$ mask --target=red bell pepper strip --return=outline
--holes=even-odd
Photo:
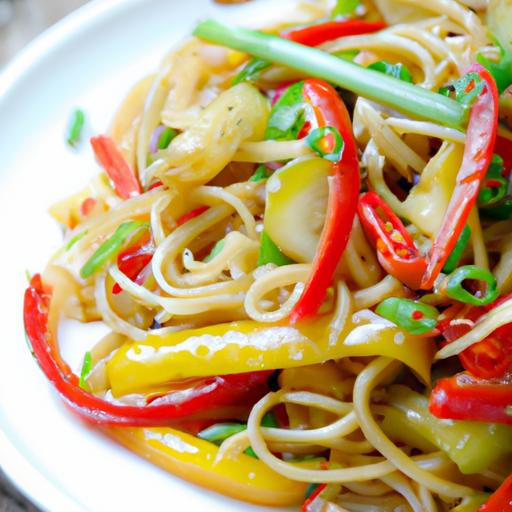
[[[485,503],[479,508],[477,512],[512,512],[512,473],[491,496],[486,503]]]
[[[353,19],[355,20],[334,20],[291,29],[281,33],[281,37],[308,46],[317,46],[325,42],[342,37],[371,33],[384,29],[388,25],[383,21],[378,21],[372,22]]]
[[[362,225],[370,241],[376,246],[378,260],[385,270],[412,289],[418,289],[427,264],[426,260],[415,245],[409,233],[387,203],[376,192],[368,192],[361,197],[359,201],[358,212]]]
[[[152,259],[155,248],[148,233],[136,244],[119,254],[117,261],[119,270],[131,280],[138,284],[142,284],[143,270],[149,264]],[[119,293],[123,290],[117,282],[113,287],[112,291],[115,295]]]
[[[459,354],[459,359],[466,370],[476,377],[484,379],[493,379],[502,378],[508,370],[512,370],[512,324],[507,324],[498,328],[488,337],[469,347]],[[484,314],[512,297],[512,294],[507,294],[486,306],[469,308],[462,318],[474,323]],[[443,337],[449,343],[461,337],[471,330],[471,326],[465,323],[458,322],[453,325],[447,324],[441,330]]]
[[[485,68],[478,64],[474,64],[469,68],[468,73],[476,73],[483,82],[484,86],[474,102],[471,109],[462,164],[457,176],[456,185],[448,206],[443,222],[431,249],[428,259],[428,265],[421,283],[421,289],[431,289],[434,283],[466,225],[469,214],[476,201],[481,183],[485,176],[492,159],[496,136],[498,121],[499,99],[496,84],[493,77]]]
[[[194,209],[185,214],[179,218],[176,222],[177,226],[179,226],[205,212],[210,207],[206,206],[201,206],[199,207]]]
[[[463,372],[449,378],[445,378],[438,381],[430,396],[429,409],[432,414],[438,418],[449,419],[492,422],[512,425],[512,416],[508,415],[506,411],[507,407],[512,405],[512,383],[511,379],[497,380],[489,380],[479,379],[467,373]]]
[[[314,316],[325,298],[327,290],[332,283],[333,276],[347,244],[355,216],[360,188],[360,177],[357,150],[352,131],[352,127],[349,114],[342,100],[330,85],[319,79],[304,80],[303,95],[306,101],[312,106],[319,127],[328,126],[337,129],[344,141],[344,145],[340,160],[332,163],[326,218],[314,260],[310,277],[301,296],[291,312],[290,319],[293,324],[302,318]]]
[[[320,484],[311,494],[304,502],[301,507],[300,512],[312,512],[312,509],[313,510],[311,506],[313,503],[326,488],[328,484]]]
[[[56,342],[48,327],[48,312],[52,294],[45,290],[39,274],[33,277],[24,297],[24,320],[26,333],[34,356],[42,370],[69,407],[84,420],[95,424],[134,426],[155,426],[168,424],[177,420],[192,419],[194,415],[220,407],[247,401],[253,403],[268,391],[267,381],[272,371],[254,372],[236,375],[216,376],[204,379],[191,386],[186,400],[175,400],[184,394],[168,394],[169,400],[152,405],[141,406],[123,405],[106,401],[86,391],[79,386],[79,379],[60,356]]]
[[[141,187],[132,169],[111,138],[104,135],[100,135],[95,137],[92,137],[90,141],[96,157],[105,170],[110,179],[117,194],[124,199],[128,199],[141,193]]]

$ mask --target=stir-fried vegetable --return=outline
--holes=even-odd
[[[69,407],[82,418],[90,422],[111,425],[160,425],[174,419],[189,417],[207,410],[212,411],[219,407],[242,403],[245,399],[249,403],[253,403],[268,390],[267,383],[270,373],[265,371],[243,374],[212,377],[191,383],[189,388],[169,393],[162,401],[145,406],[124,405],[104,400],[82,389],[79,377],[74,374],[59,354],[54,333],[50,332],[48,326],[48,315],[52,293],[44,289],[40,275],[36,273],[25,293],[24,304],[24,320],[26,333],[33,354],[41,369]]]
[[[367,235],[376,248],[379,261],[385,270],[411,288],[418,289],[420,285],[422,277],[427,266],[427,262],[415,245],[409,233],[390,207],[374,192],[365,193],[360,199],[358,211],[359,217]]]
[[[213,366],[220,375],[228,375],[245,372],[302,366],[350,356],[389,355],[412,367],[423,380],[428,381],[433,344],[430,339],[417,339],[390,325],[388,321],[377,322],[378,316],[370,324],[362,314],[356,321],[349,320],[339,335],[337,343],[330,342],[330,316],[317,316],[307,322],[300,322],[295,327],[285,323],[263,324],[248,320],[174,332],[164,336],[148,335],[144,341],[135,341],[122,346],[107,363],[107,370],[113,393],[117,396],[179,379],[209,375]],[[403,343],[395,343],[396,334]]]
[[[484,305],[489,304],[495,301],[499,294],[496,285],[496,280],[492,274],[487,270],[478,267],[474,265],[466,265],[458,268],[447,277],[440,287],[440,289],[444,290],[447,296],[455,300],[469,304],[476,305]],[[464,286],[465,280],[484,283],[485,290],[482,295],[480,288],[475,295],[469,292]]]
[[[117,194],[123,199],[127,199],[141,193],[141,188],[136,175],[115,144],[109,136],[101,135],[92,138],[90,141],[96,157],[105,170],[112,183]]]
[[[400,411],[407,420],[409,427],[414,430],[435,446],[445,452],[458,466],[463,473],[469,474],[484,471],[494,462],[499,459],[505,454],[512,453],[512,427],[490,423],[459,421],[450,421],[439,419],[431,415],[428,410],[428,399],[405,386],[396,385],[391,387],[387,395],[389,404]]]
[[[67,139],[68,144],[72,147],[76,146],[80,140],[82,132],[83,127],[85,122],[85,113],[80,109],[78,109],[73,112],[70,122],[68,130]]]
[[[465,226],[471,210],[477,199],[479,188],[492,159],[498,120],[498,95],[495,82],[489,72],[479,65],[473,65],[468,72],[474,77],[466,83],[464,93],[471,94],[475,89],[480,91],[473,103],[466,138],[466,142],[462,164],[457,176],[457,183],[453,193],[442,225],[433,244],[428,260],[428,266],[421,284],[422,289],[431,288],[458,240]]]
[[[401,63],[393,64],[386,61],[379,61],[369,65],[367,69],[372,69],[401,80],[409,83],[413,83],[412,75],[406,66]]]
[[[210,20],[198,24],[193,34],[209,41],[248,53],[271,62],[279,63],[303,72],[310,76],[316,76],[363,96],[412,116],[455,127],[462,127],[466,121],[466,112],[464,106],[449,98],[372,70],[367,69],[319,50],[301,45],[285,39],[260,32],[231,26],[214,21]]]
[[[512,473],[482,506],[478,510],[478,512],[506,512],[511,509],[512,503]]]
[[[267,264],[272,263],[278,266],[286,265],[294,262],[293,260],[287,257],[279,248],[276,244],[270,237],[266,231],[263,231],[261,235],[260,242],[260,249],[258,257],[258,266]]]
[[[419,335],[427,333],[433,330],[437,325],[437,320],[439,313],[435,307],[420,302],[402,298],[391,297],[386,299],[378,305],[375,311],[379,315],[395,323],[400,327],[412,334]]]
[[[443,272],[448,273],[452,272],[456,269],[466,247],[470,240],[471,236],[471,229],[467,224],[463,230],[458,240],[445,263],[443,268]]]
[[[439,418],[501,423],[512,425],[512,416],[507,414],[506,408],[512,404],[512,384],[506,381],[502,382],[495,380],[488,381],[474,377],[467,373],[461,373],[452,377],[439,380],[431,393],[429,408],[432,414]]]

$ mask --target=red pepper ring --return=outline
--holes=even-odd
[[[360,178],[356,144],[353,137],[351,120],[345,105],[336,92],[328,83],[318,79],[306,79],[303,86],[303,97],[312,107],[319,127],[331,126],[338,131],[344,143],[339,161],[333,163],[329,184],[329,193],[325,223],[321,234],[310,277],[302,294],[290,314],[290,321],[294,323],[304,318],[315,316],[327,293],[327,289],[331,286],[336,269],[346,247],[351,231],[356,210],[360,187]]]
[[[359,199],[358,214],[364,229],[368,237],[376,247],[378,260],[384,269],[390,274],[398,279],[412,289],[418,289],[427,264],[425,259],[415,245],[409,233],[388,204],[376,192],[368,192]]]
[[[499,100],[497,87],[493,77],[484,67],[478,64],[474,64],[469,68],[468,73],[477,73],[484,83],[482,91],[477,97],[471,109],[462,163],[457,175],[456,184],[440,229],[434,242],[428,258],[428,265],[421,283],[421,289],[431,289],[435,281],[458,240],[467,222],[468,217],[477,199],[479,189],[491,162],[495,145],[498,120]]]
[[[485,503],[479,508],[477,512],[510,512],[512,509],[512,474],[507,477],[507,478],[491,496],[486,503]]]
[[[169,393],[169,403],[160,403],[153,405],[141,406],[121,405],[106,401],[80,388],[78,378],[61,358],[53,336],[48,327],[48,312],[52,295],[44,290],[40,275],[38,274],[33,277],[24,297],[24,320],[27,337],[34,356],[43,372],[61,396],[70,409],[86,421],[96,424],[126,426],[153,426],[164,425],[196,415],[215,408],[239,403],[249,397],[253,403],[268,391],[267,380],[273,371],[264,371],[207,378],[190,388],[189,398],[185,401],[173,401],[173,392]]]
[[[490,380],[479,379],[467,373],[460,373],[452,377],[440,379],[437,383],[430,396],[429,409],[432,414],[438,418],[447,419],[492,422],[512,425],[512,416],[507,414],[506,408],[512,404],[512,382],[508,381]]]

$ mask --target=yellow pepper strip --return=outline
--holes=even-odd
[[[432,158],[422,173],[419,183],[412,188],[407,198],[402,204],[401,215],[420,228],[422,232],[428,236],[435,236],[439,230],[451,196],[455,186],[456,176],[461,164],[464,146],[456,143],[444,142],[437,154]]]
[[[330,340],[331,316],[321,316],[296,326],[291,326],[283,322],[274,324],[264,324],[253,321],[240,321],[175,332],[161,337],[149,334],[146,340],[128,343],[118,350],[107,365],[107,372],[113,394],[117,396],[146,389],[164,383],[192,377],[232,374],[262,370],[288,368],[313,364],[349,356],[374,356],[381,355],[397,359],[409,366],[428,384],[430,377],[430,367],[435,347],[430,339],[412,336],[402,331],[392,324],[368,310],[363,310],[353,315],[346,323],[336,344]]]
[[[287,506],[296,505],[303,502],[307,484],[291,480],[278,474],[261,461],[242,453],[233,457],[225,457],[216,462],[219,448],[213,444],[186,433],[170,428],[144,428],[106,427],[105,432],[121,444],[167,471],[196,484],[213,490],[234,498],[268,506]]]

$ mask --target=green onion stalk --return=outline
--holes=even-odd
[[[462,130],[467,122],[467,107],[449,98],[395,78],[336,57],[316,48],[311,48],[279,37],[253,30],[230,26],[213,20],[208,20],[198,24],[194,31],[194,35],[208,41],[251,54],[256,57],[292,68],[311,76],[320,78],[351,91],[359,95],[394,109],[412,117],[431,121]]]

